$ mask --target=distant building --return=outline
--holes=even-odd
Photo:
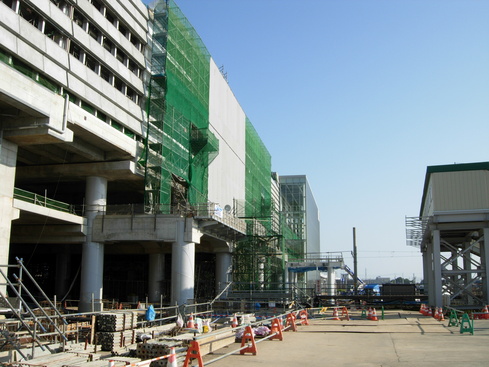
[[[288,255],[300,259],[318,256],[320,252],[320,224],[319,211],[313,194],[305,175],[286,175],[280,176],[279,181],[281,197],[281,212],[285,222],[297,237],[289,239],[290,245],[286,246],[291,249]],[[311,271],[306,273],[304,281],[308,282],[308,286],[312,286],[315,281],[320,279],[319,271]]]

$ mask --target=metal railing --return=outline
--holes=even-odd
[[[52,209],[72,214],[76,214],[75,209],[73,205],[52,199],[48,198],[46,193],[45,195],[41,195],[18,188],[14,188],[14,199],[18,199],[26,202]]]

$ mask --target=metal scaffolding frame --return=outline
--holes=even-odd
[[[423,257],[424,283],[428,296],[429,303],[436,307],[452,305],[465,308],[476,308],[489,304],[489,241],[487,247],[485,238],[489,238],[489,210],[478,210],[466,211],[435,212],[431,217],[406,218],[407,238],[408,244],[414,244],[419,247]]]

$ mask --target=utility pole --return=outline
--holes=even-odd
[[[357,228],[353,227],[353,251],[354,271],[354,275],[353,279],[354,283],[354,295],[358,295],[358,279],[357,258],[357,254],[356,235],[356,229]]]

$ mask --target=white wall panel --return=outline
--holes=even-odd
[[[224,79],[215,63],[211,59],[210,70],[210,96],[209,111],[210,129],[216,136],[219,140],[219,154],[210,165],[209,170],[209,200],[217,203],[223,207],[226,205],[233,205],[233,199],[243,200],[245,197],[245,160],[246,156],[245,147],[245,122],[246,116],[231,90],[228,84]]]
[[[435,211],[458,210],[489,209],[489,172],[484,170],[477,170],[475,171],[467,171],[449,172],[433,173],[431,176],[434,209]]]

